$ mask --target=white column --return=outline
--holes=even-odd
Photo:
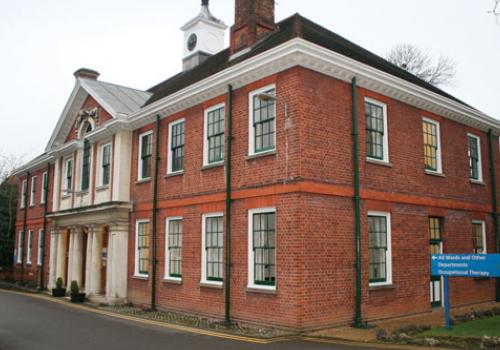
[[[57,260],[58,236],[57,228],[51,229],[50,242],[50,250],[45,254],[49,254],[49,273],[48,288],[49,290],[55,287],[56,277]]]
[[[108,250],[108,284],[107,297],[122,299],[127,297],[127,269],[128,265],[127,261],[128,253],[128,233],[129,227],[128,223],[112,224],[109,229],[110,230],[109,235],[110,238]]]
[[[108,236],[107,250],[106,267],[106,296],[110,298],[114,298],[113,273],[114,275],[113,266],[113,260],[112,262],[113,254],[113,235],[111,229],[111,227],[109,227]]]
[[[91,271],[91,294],[102,294],[101,289],[101,277],[102,245],[102,228],[94,229],[93,233],[92,248],[92,259],[90,267]]]
[[[65,231],[58,231],[57,236],[57,249],[56,268],[56,272],[55,279],[62,278],[65,283],[66,281],[66,263],[65,265],[66,257],[66,243],[67,235]]]
[[[81,226],[74,227],[72,238],[73,236],[72,253],[73,257],[71,263],[72,268],[71,269],[71,278],[70,283],[75,280],[81,288],[82,279],[83,257],[83,232]]]
[[[74,227],[71,227],[69,233],[69,238],[68,259],[68,265],[67,272],[66,285],[68,292],[70,289],[70,285],[73,279],[72,275],[73,269],[73,261],[74,253],[73,255],[74,237]]]
[[[90,225],[88,229],[87,239],[86,254],[85,278],[85,293],[90,295],[92,291],[91,286],[91,282],[92,274],[91,267],[93,256],[93,247],[94,231],[95,229],[93,225]]]

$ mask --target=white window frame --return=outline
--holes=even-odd
[[[225,113],[226,113],[225,103],[221,103],[205,109],[204,114],[204,121],[203,144],[203,166],[210,166],[224,163],[225,157],[226,145],[224,142],[224,152],[223,159],[220,161],[209,163],[208,156],[208,147],[209,149],[208,141],[208,114],[213,111],[224,108],[224,125],[226,122],[226,117]],[[224,138],[226,134],[225,127],[224,130]]]
[[[480,254],[487,254],[487,249],[486,230],[486,225],[485,221],[481,220],[474,220],[473,219],[472,224],[481,224],[482,230],[483,248],[484,252]]]
[[[38,232],[38,240],[37,249],[38,247],[37,256],[37,266],[41,266],[42,264],[42,256],[44,244],[43,239],[43,234],[44,230],[42,229],[41,228]]]
[[[74,162],[72,157],[70,158],[65,159],[64,174],[64,192],[66,195],[70,195],[72,193],[73,189],[74,175],[75,177],[74,168]],[[71,178],[71,182],[69,185],[67,179],[68,171],[70,167],[68,164],[71,164],[72,177]]]
[[[434,170],[425,169],[425,172],[432,174],[443,174],[442,163],[442,154],[441,137],[440,124],[438,121],[431,119],[427,117],[423,117],[422,122],[426,122],[434,124],[436,126],[437,140],[438,149],[436,155],[437,168],[434,172]],[[425,148],[424,151],[425,152]],[[425,153],[424,154],[425,157]]]
[[[143,274],[139,273],[139,258],[138,241],[139,225],[142,223],[150,223],[150,220],[146,219],[139,219],[141,220],[136,220],[135,235],[135,241],[134,252],[135,256],[134,263],[134,277],[145,278],[145,279],[149,278],[149,273],[148,274]],[[149,257],[151,257],[151,235],[148,240],[148,243]],[[150,232],[147,233],[150,235]],[[148,272],[149,272],[149,268],[148,267]]]
[[[375,211],[368,211],[368,216],[372,216],[385,217],[387,226],[387,239],[386,262],[386,281],[382,282],[373,282],[369,283],[369,287],[392,285],[393,281],[392,270],[393,272],[392,265],[392,243],[391,220],[391,214],[387,212]]]
[[[36,198],[36,190],[37,176],[33,176],[31,179],[30,196],[30,207],[31,207],[35,206]]]
[[[381,107],[383,111],[383,122],[384,126],[383,145],[383,159],[374,158],[367,156],[367,159],[379,162],[389,163],[389,142],[388,137],[389,133],[388,128],[388,119],[387,104],[365,96],[364,102],[365,102]],[[366,110],[365,112],[365,122],[366,120]],[[366,127],[365,130],[366,133]]]
[[[47,191],[45,187],[45,183],[47,183],[47,188],[48,186],[48,172],[44,172],[42,176],[41,191],[40,205],[41,204],[45,204],[47,195]]]
[[[207,218],[222,217],[223,219],[223,212],[218,212],[216,213],[208,213],[202,215],[202,231],[201,229],[202,234],[201,255],[201,279],[199,283],[212,285],[217,286],[223,286],[223,281],[212,281],[207,279],[207,263],[206,265],[207,256],[205,247],[206,245],[206,222]],[[223,238],[225,234],[224,227],[223,230]],[[223,243],[223,250],[224,248],[224,240]],[[225,270],[223,274],[224,277]]]
[[[18,264],[19,264],[23,263],[22,258],[23,253],[24,249],[23,244],[23,239],[24,231],[22,230],[20,231],[19,232],[18,238],[17,253],[17,258],[16,260]]]
[[[278,264],[277,255],[278,237],[277,222],[276,207],[268,207],[266,208],[256,208],[248,210],[248,279],[247,288],[252,289],[259,289],[272,291],[276,290],[278,278],[277,269]],[[254,262],[255,258],[253,248],[253,216],[256,214],[261,214],[263,213],[275,213],[275,260],[276,264],[275,268],[276,277],[275,275],[276,281],[274,286],[269,286],[256,284],[254,280]]]
[[[27,249],[27,256],[26,261],[27,265],[31,265],[32,263],[32,254],[33,234],[33,230],[29,230],[28,232]]]
[[[151,138],[154,131],[150,130],[139,135],[138,140],[138,176],[138,181],[143,181],[151,179],[151,175],[150,177],[143,177],[142,170],[142,156],[141,158],[142,152],[142,139],[146,136],[151,135]],[[153,138],[152,141],[152,156],[151,163],[153,160],[154,155],[153,148]],[[152,172],[153,170],[153,164],[151,164]]]
[[[176,125],[184,122],[185,124],[185,118],[181,118],[173,121],[169,123],[168,127],[168,131],[167,160],[167,175],[180,174],[184,173],[185,164],[184,162],[183,169],[178,171],[173,172],[172,169],[172,162],[173,154],[171,149],[172,137],[172,128]],[[184,161],[186,158],[185,148],[186,142],[186,123],[184,126]]]
[[[110,186],[113,166],[113,158],[112,154],[113,150],[112,146],[112,142],[108,142],[103,144],[100,146],[100,158],[99,156],[100,161],[99,182],[99,186],[101,187],[105,187]],[[104,177],[104,150],[108,146],[110,150],[110,170],[109,181],[108,185],[103,183]]]
[[[475,134],[467,133],[467,137],[470,137],[476,139],[477,143],[478,155],[478,179],[474,179],[470,177],[470,170],[469,173],[469,179],[473,182],[483,182],[482,160],[481,149],[481,138]],[[468,146],[468,141],[467,143],[467,148]]]
[[[170,230],[169,232],[170,226],[170,222],[175,221],[181,221],[181,222],[183,226],[183,236],[184,234],[184,226],[183,217],[181,216],[176,216],[174,217],[167,217],[165,221],[166,226],[165,229],[165,264],[164,279],[166,280],[178,282],[182,281],[182,277],[174,277],[169,275],[170,262],[170,258],[169,243],[170,242],[169,238]],[[182,265],[182,260],[181,262],[181,267]]]
[[[27,199],[27,180],[23,180],[22,182],[21,197],[20,204],[20,208],[22,209],[26,207]]]
[[[277,119],[276,106],[278,102],[276,98],[274,105],[274,116],[275,114],[274,123],[274,131],[275,129],[274,138],[274,148],[272,149],[259,152],[255,152],[255,130],[253,124],[253,101],[255,96],[259,94],[264,93],[269,90],[274,89],[275,93],[273,93],[277,96],[276,84],[270,84],[249,93],[249,99],[248,122],[248,126],[249,130],[248,134],[249,138],[248,151],[248,155],[250,156],[269,153],[276,152],[277,148],[276,140],[277,130]]]

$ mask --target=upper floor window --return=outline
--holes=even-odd
[[[276,144],[276,99],[272,97],[275,95],[276,90],[274,85],[251,92],[249,98],[250,102],[249,109],[249,154],[252,155],[275,150]],[[269,99],[265,97],[269,95]]]
[[[276,283],[276,212],[274,208],[263,208],[261,209],[253,209],[249,211],[249,257],[248,261],[249,267],[249,287],[256,288],[266,288],[275,289]]]
[[[152,131],[139,135],[139,155],[138,176],[138,180],[148,179],[151,178],[152,166]]]
[[[111,164],[111,143],[109,143],[101,146],[101,172],[100,176],[101,180],[101,186],[106,186],[110,184]]]
[[[440,128],[439,123],[427,118],[423,118],[423,129],[424,151],[425,170],[436,173],[442,173],[441,156]]]
[[[368,214],[368,238],[369,260],[369,285],[392,284],[391,244],[390,219],[390,213],[370,212]]]
[[[22,185],[21,193],[20,208],[25,208],[27,199],[27,180],[23,180]]]
[[[472,224],[473,247],[473,253],[476,254],[486,254],[486,237],[485,222],[483,221],[474,221]]]
[[[46,172],[44,172],[42,176],[42,182],[41,186],[42,186],[40,203],[42,204],[46,203],[47,199],[48,191],[48,173]]]
[[[207,283],[214,282],[220,284],[223,280],[223,263],[224,259],[223,252],[223,217],[221,212],[216,214],[209,214],[203,215],[202,225],[202,272],[201,283]]]
[[[85,139],[84,141],[82,159],[82,169],[81,176],[82,174],[81,183],[81,190],[86,192],[89,188],[90,180],[90,172],[91,150],[91,144],[89,140]],[[84,127],[85,132],[84,136],[92,131],[92,125],[88,121]]]
[[[32,176],[31,183],[30,200],[30,206],[34,206],[35,205],[36,197],[36,188],[37,178],[35,175],[33,178]]]
[[[185,119],[180,119],[169,124],[169,146],[168,167],[167,172],[168,174],[180,172],[184,171],[184,154],[185,132]]]
[[[65,163],[65,192],[68,193],[72,192],[73,168],[73,160],[71,159],[67,159]]]
[[[467,134],[468,144],[468,148],[469,170],[469,179],[477,181],[482,181],[482,174],[481,155],[480,138],[471,134]]]
[[[135,261],[135,275],[141,277],[147,277],[149,273],[149,221],[145,220],[138,220],[136,226],[136,238]]]
[[[373,159],[388,162],[388,143],[387,120],[387,105],[365,97],[366,132],[366,147],[367,157]]]
[[[213,107],[205,111],[204,140],[204,165],[209,165],[221,162],[224,160],[224,143],[225,121],[225,110],[224,103]]]

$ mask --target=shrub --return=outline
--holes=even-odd
[[[63,288],[63,280],[60,276],[58,279],[57,277],[56,284],[56,288],[61,289]]]
[[[79,292],[79,286],[77,281],[75,280],[74,279],[71,283],[70,289],[72,294],[78,294]]]

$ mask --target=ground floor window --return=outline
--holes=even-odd
[[[27,258],[26,260],[27,264],[32,264],[32,254],[33,236],[33,232],[34,231],[30,230],[28,232],[28,245],[27,254]]]
[[[368,219],[368,230],[369,242],[368,246],[369,252],[369,281],[370,285],[388,284],[392,284],[391,248],[390,223],[390,214],[379,212],[369,212]]]
[[[222,213],[216,214],[208,214],[203,216],[202,239],[203,244],[202,259],[202,282],[212,281],[215,282],[223,282],[223,265],[224,261],[223,250],[223,244],[224,234],[223,225],[224,223]]]
[[[276,213],[274,208],[258,209],[250,210],[249,215],[249,283],[250,287],[269,287],[274,288],[276,285]]]
[[[472,234],[473,238],[473,253],[476,254],[486,254],[486,238],[485,225],[484,221],[474,221],[472,224],[473,230]]]
[[[442,244],[443,228],[443,222],[442,218],[438,217],[429,217],[429,226],[428,224],[429,238],[430,254],[442,254],[443,252]],[[442,295],[442,284],[440,276],[431,276],[430,285],[430,302],[432,307],[441,307]]]
[[[181,217],[177,217],[173,218],[167,218],[166,225],[167,229],[166,246],[166,250],[167,254],[166,259],[166,271],[165,278],[181,279],[182,275],[182,244],[183,226],[183,222]]]
[[[147,277],[149,273],[149,221],[145,220],[139,220],[136,224],[136,241],[135,264],[135,275],[142,277]]]

